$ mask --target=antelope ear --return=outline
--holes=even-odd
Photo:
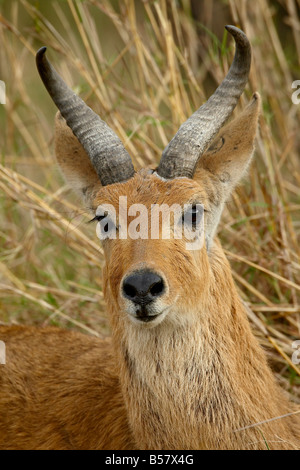
[[[55,152],[58,163],[66,180],[75,191],[81,196],[86,199],[90,197],[96,187],[99,187],[101,184],[97,174],[85,150],[71,130],[62,116],[58,111],[55,117]]]
[[[203,154],[198,163],[193,178],[201,182],[205,187],[211,204],[210,209],[206,218],[206,245],[209,250],[221,216],[225,202],[228,198],[236,185],[244,175],[250,163],[254,148],[254,141],[256,136],[260,106],[260,97],[258,93],[255,93],[250,103],[239,116],[222,129],[216,137],[207,151]]]
[[[198,162],[194,176],[196,180],[203,174],[203,169],[207,171],[221,182],[223,191],[222,190],[225,200],[233,190],[236,185],[245,173],[250,163],[254,148],[254,142],[257,130],[261,100],[259,94],[255,92],[251,101],[241,114],[221,130],[209,148]]]

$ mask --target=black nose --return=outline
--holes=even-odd
[[[124,279],[123,284],[123,292],[124,296],[132,301],[137,304],[144,306],[148,304],[154,300],[158,297],[164,292],[165,286],[162,277],[155,273],[147,270],[138,271],[130,275]]]

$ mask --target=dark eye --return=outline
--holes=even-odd
[[[197,228],[202,218],[204,210],[202,205],[200,204],[197,204],[190,206],[184,213],[182,217],[182,222],[187,225],[193,228]]]
[[[108,214],[106,211],[104,215],[98,215],[96,214],[94,218],[89,221],[89,223],[91,223],[95,221],[101,222],[102,220],[108,216]]]
[[[93,222],[96,221],[100,223],[100,231],[102,234],[106,234],[110,232],[114,227],[115,229],[115,225],[113,222],[110,218],[108,212],[104,212],[106,213],[99,215],[95,214],[97,215],[89,222]]]
[[[109,225],[107,222],[103,227],[103,230],[106,234],[109,230]]]

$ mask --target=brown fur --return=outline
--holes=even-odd
[[[239,429],[292,412],[293,408],[275,381],[262,350],[254,337],[233,281],[229,264],[218,241],[214,236],[224,203],[247,168],[252,154],[259,110],[259,96],[255,97],[242,114],[222,131],[198,164],[193,181],[185,178],[166,181],[146,170],[141,170],[128,182],[101,187],[81,147],[79,160],[75,158],[79,144],[62,123],[58,124],[59,162],[66,176],[78,182],[77,189],[89,186],[90,192],[84,191],[90,206],[96,209],[99,204],[108,203],[118,209],[120,195],[127,196],[128,208],[132,203],[155,204],[183,204],[197,200],[208,210],[205,224],[206,246],[199,250],[186,250],[186,239],[154,240],[107,240],[103,242],[106,261],[103,273],[104,292],[112,325],[112,342],[51,328],[0,327],[0,339],[6,343],[7,364],[0,367],[0,448],[35,449],[259,449],[299,449],[300,427],[298,414],[243,430]],[[167,289],[159,301],[160,308],[169,309],[160,324],[135,323],[129,319],[128,306],[120,288],[124,276],[141,267],[153,269],[165,279]],[[72,139],[64,146],[64,132]],[[85,166],[89,171],[86,179]]]
[[[100,341],[95,338],[56,328],[40,328],[16,326],[8,327],[0,327],[0,336],[7,346],[6,365],[0,366],[0,449],[133,449],[133,438],[128,425],[124,402],[120,390],[115,358],[109,341]]]

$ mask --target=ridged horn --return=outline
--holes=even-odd
[[[133,176],[134,170],[131,158],[118,137],[106,123],[80,98],[69,88],[50,63],[45,55],[46,47],[42,47],[36,54],[36,62],[39,73],[44,84],[50,96],[76,137],[82,145],[90,158],[92,164],[96,171],[103,186],[128,180]]]
[[[183,123],[176,134],[164,150],[162,156],[157,172],[161,176],[168,179],[179,177],[185,177],[192,178],[197,162],[233,111],[244,89],[248,79],[251,61],[251,46],[244,32],[233,26],[224,26],[234,39],[236,44],[236,50],[233,62],[226,77],[207,102],[200,107],[187,121]]]

